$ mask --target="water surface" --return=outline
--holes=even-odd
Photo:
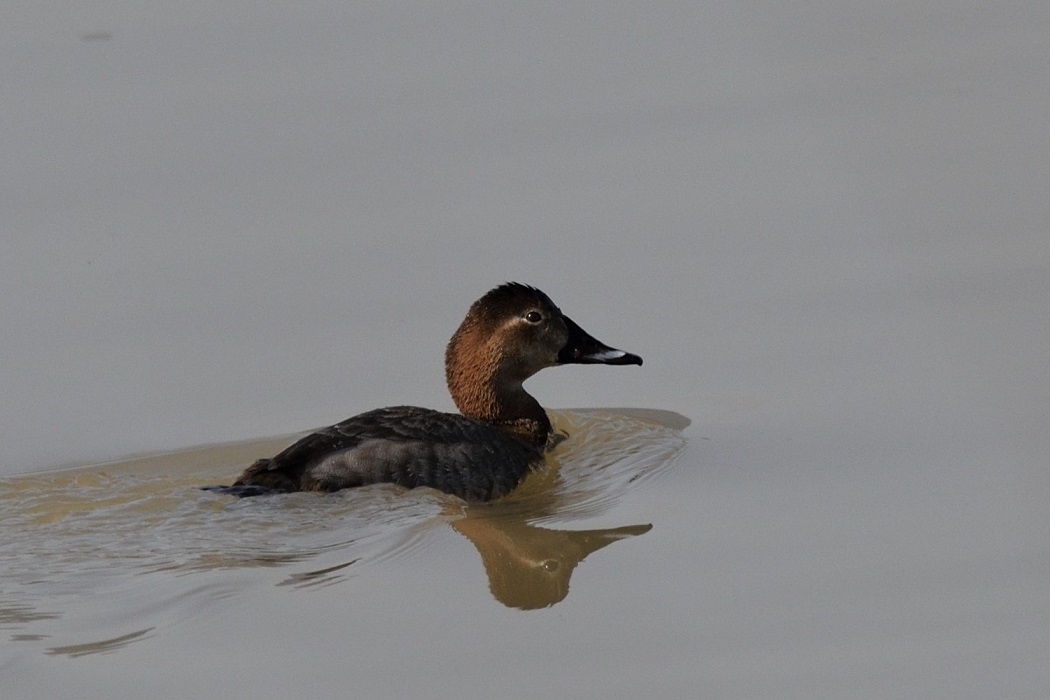
[[[888,698],[1050,698],[1049,323],[1050,3],[949,0],[805,2],[509,3],[127,3],[0,3],[0,697],[159,697]],[[474,298],[508,279],[537,285],[596,337],[646,358],[640,368],[567,367],[540,373],[527,386],[544,406],[643,406],[688,415],[688,428],[633,415],[557,412],[573,437],[519,495],[493,507],[469,508],[437,494],[390,489],[235,501],[197,490],[280,448],[283,439],[230,442],[321,426],[379,406],[410,404],[450,411],[442,364],[444,345]]]
[[[241,499],[199,490],[201,485],[228,479],[258,456],[278,451],[288,438],[206,447],[96,466],[0,481],[0,526],[7,535],[0,549],[1,629],[26,653],[74,656],[111,652],[161,636],[187,612],[204,608],[221,615],[224,597],[249,595],[252,588],[274,586],[300,590],[343,585],[358,577],[385,576],[376,566],[403,557],[402,568],[417,569],[413,554],[422,546],[443,547],[432,539],[451,528],[474,546],[489,587],[474,589],[479,607],[490,598],[515,609],[539,609],[557,604],[569,593],[571,573],[587,557],[621,539],[647,534],[652,523],[630,522],[604,528],[580,528],[613,508],[626,491],[670,468],[686,443],[678,431],[689,422],[672,412],[618,410],[552,411],[555,430],[566,436],[537,471],[510,496],[492,504],[473,504],[426,488],[410,492],[388,484],[327,494],[300,493]],[[420,565],[413,575],[424,582],[427,574]]]

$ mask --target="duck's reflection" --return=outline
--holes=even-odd
[[[490,591],[497,600],[509,607],[529,610],[552,606],[565,598],[569,590],[570,578],[577,565],[592,553],[622,539],[646,533],[653,527],[650,523],[595,530],[557,530],[531,525],[520,517],[495,515],[484,509],[468,509],[466,516],[451,523],[453,528],[472,542],[480,554],[489,582]]]

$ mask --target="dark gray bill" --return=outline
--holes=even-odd
[[[570,363],[591,364],[626,365],[631,364],[642,365],[642,357],[607,346],[590,335],[568,317],[563,317],[569,333],[569,337],[565,346],[559,351],[558,358],[559,363],[566,364]]]

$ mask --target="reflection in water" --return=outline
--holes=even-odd
[[[453,521],[450,526],[469,540],[478,551],[488,577],[490,591],[496,600],[509,607],[527,610],[549,607],[563,600],[568,593],[570,577],[576,566],[590,554],[619,540],[649,532],[653,525],[647,524],[592,530],[562,530],[545,528],[531,525],[518,515],[503,517],[474,513]],[[293,573],[275,585],[305,588],[328,586],[345,581],[350,573],[346,570],[362,560],[354,559],[320,569]]]
[[[0,632],[24,645],[49,641],[48,654],[68,657],[115,651],[255,586],[276,584],[267,571],[309,562],[309,570],[285,574],[276,585],[300,592],[339,584],[359,575],[389,576],[382,565],[394,558],[405,558],[435,540],[430,535],[448,524],[476,547],[488,577],[490,594],[505,605],[526,610],[551,606],[566,598],[573,569],[588,555],[616,541],[648,532],[648,524],[597,530],[579,529],[579,523],[609,510],[632,489],[666,471],[685,444],[679,432],[687,421],[676,414],[620,410],[550,412],[556,429],[567,436],[549,455],[546,463],[509,496],[493,504],[473,505],[425,488],[408,493],[390,484],[329,494],[284,494],[265,498],[233,499],[197,490],[199,485],[222,480],[259,456],[290,442],[294,436],[240,444],[208,447],[81,469],[0,480],[0,617]]]
[[[470,516],[452,523],[452,527],[470,540],[481,555],[492,595],[506,606],[527,610],[548,607],[562,601],[568,593],[571,574],[577,565],[588,555],[618,540],[648,532],[653,527],[649,524],[598,530],[569,531],[549,529],[530,525],[522,520]]]

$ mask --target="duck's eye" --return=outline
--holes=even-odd
[[[532,324],[538,324],[543,320],[543,316],[540,312],[535,310],[531,310],[525,314],[524,319],[528,322]]]

